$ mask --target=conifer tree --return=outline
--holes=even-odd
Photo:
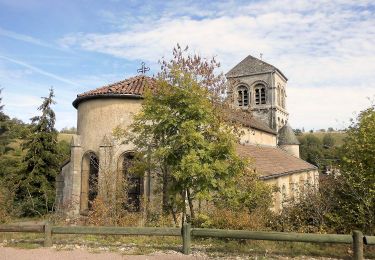
[[[1,155],[6,151],[6,147],[9,142],[9,138],[8,137],[9,131],[8,122],[9,118],[3,111],[4,106],[2,103],[2,97],[0,96],[0,155]],[[1,94],[2,90],[1,88],[0,90],[0,94]]]
[[[22,206],[23,215],[41,215],[50,212],[53,208],[55,196],[55,180],[59,167],[59,155],[57,145],[57,132],[54,127],[55,123],[55,114],[51,107],[54,103],[54,92],[51,87],[48,97],[43,97],[43,104],[37,109],[41,111],[41,115],[31,118],[31,132],[27,139],[23,145],[23,149],[27,150],[24,158],[25,168],[22,178],[20,188],[18,192],[18,200]]]

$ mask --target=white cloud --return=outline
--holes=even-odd
[[[332,126],[337,127],[351,116],[353,111],[360,111],[366,103],[365,98],[375,92],[375,19],[374,9],[370,7],[372,1],[287,1],[265,1],[242,4],[224,1],[203,7],[193,2],[183,4],[174,2],[168,3],[158,17],[152,16],[154,20],[150,23],[150,17],[134,19],[132,25],[126,24],[120,32],[106,33],[83,33],[67,35],[60,40],[60,44],[68,48],[73,48],[102,53],[130,60],[142,60],[154,62],[164,56],[168,56],[172,48],[177,42],[183,45],[190,45],[190,49],[198,51],[204,56],[217,55],[223,66],[223,70],[227,71],[238,62],[249,54],[257,56],[262,52],[265,60],[281,69],[289,78],[288,102],[292,121],[298,126],[325,127]],[[116,16],[106,13],[112,23]],[[119,22],[125,22],[123,18],[119,18]]]
[[[28,69],[35,72],[48,77],[52,78],[61,82],[68,83],[66,84],[77,86],[79,87],[80,85],[68,79],[52,73],[46,71],[31,65],[25,62],[18,60],[5,56],[0,55],[0,59],[3,59],[12,63],[19,65]]]
[[[293,111],[290,115],[290,119],[291,125],[295,128],[305,128],[305,130],[315,129],[315,130],[323,128],[332,127],[339,129],[345,129],[349,124],[349,118],[355,118],[358,113],[371,105],[370,99],[375,98],[375,84],[365,87],[356,87],[353,91],[353,86],[348,87],[338,86],[334,86],[318,88],[301,88],[293,87],[289,88],[287,110]]]

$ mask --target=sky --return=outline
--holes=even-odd
[[[341,129],[348,127],[350,118],[354,118],[359,112],[374,103],[375,95],[375,4],[374,0],[338,1],[283,0],[277,1],[164,1],[129,1],[111,0],[104,1],[82,0],[0,0],[0,84],[5,112],[26,122],[38,113],[37,108],[41,103],[41,97],[46,96],[52,86],[55,91],[56,128],[76,126],[76,111],[71,104],[77,94],[136,75],[142,61],[151,68],[148,76],[155,74],[159,71],[158,59],[170,57],[174,46],[178,43],[182,46],[188,45],[191,52],[209,58],[214,56],[222,65],[219,72],[227,72],[249,54],[258,58],[262,52],[263,60],[277,67],[288,77],[287,92],[287,109],[290,113],[289,122],[293,128],[318,129],[331,127]]]

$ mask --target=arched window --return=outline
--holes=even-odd
[[[284,108],[285,108],[285,90],[283,89],[281,89],[281,107]]]
[[[82,161],[81,184],[81,188],[80,205],[81,213],[85,213],[87,210],[91,210],[95,199],[98,193],[98,184],[99,164],[99,160],[96,155],[92,152],[87,152],[83,157]]]
[[[249,92],[247,87],[242,85],[240,86],[239,86],[237,90],[238,90],[238,106],[241,107],[246,107],[248,106],[250,102],[249,101]]]
[[[264,85],[262,84],[257,84],[255,87],[255,104],[257,105],[262,104],[266,104],[266,90]]]
[[[134,166],[135,158],[134,153],[126,153],[123,155],[122,168],[122,172],[126,183],[127,201],[124,206],[128,211],[139,212],[141,209],[141,197],[143,193],[143,178],[140,176],[134,173],[132,167]]]
[[[280,85],[278,85],[277,88],[277,103],[280,107],[281,105],[281,92]]]

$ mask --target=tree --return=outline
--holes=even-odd
[[[302,131],[299,129],[294,129],[294,132],[296,136],[302,136]]]
[[[300,145],[301,157],[304,160],[319,167],[322,166],[323,154],[323,150],[322,143],[318,137],[317,137],[313,134],[309,134],[304,136],[299,136]]]
[[[239,206],[246,207],[250,210],[257,206],[257,199],[270,198],[271,191],[264,183],[260,183],[249,168],[248,162],[242,159],[236,154],[235,147],[237,139],[232,132],[232,128],[223,121],[220,106],[215,106],[220,99],[220,78],[214,76],[213,71],[217,64],[214,60],[209,62],[198,57],[184,56],[182,49],[178,45],[174,52],[174,59],[168,62],[162,61],[162,70],[157,80],[157,90],[146,92],[141,112],[135,116],[131,129],[129,141],[135,144],[141,156],[147,164],[147,168],[159,176],[162,182],[164,209],[175,215],[177,210],[182,210],[186,216],[186,200],[189,208],[191,219],[195,219],[195,203],[204,200],[223,203],[223,201],[232,202]],[[249,194],[247,187],[252,187],[253,194]]]
[[[55,197],[55,178],[59,169],[59,155],[57,145],[57,132],[54,127],[55,123],[55,114],[51,107],[54,103],[54,92],[51,88],[48,97],[44,97],[41,106],[37,109],[41,111],[41,115],[31,118],[31,132],[23,144],[23,149],[27,151],[23,159],[24,165],[24,172],[21,178],[21,183],[20,188],[17,193],[17,202],[21,204],[24,215],[31,215],[47,213],[52,211]]]
[[[353,121],[347,132],[347,136],[344,140],[344,144],[341,151],[341,160],[339,165],[341,174],[337,181],[336,190],[335,190],[339,204],[333,216],[333,218],[340,227],[344,230],[349,230],[355,228],[359,228],[368,233],[375,234],[375,159],[374,155],[375,147],[375,106],[371,107],[361,112],[355,121]]]
[[[323,138],[323,146],[326,148],[332,148],[335,144],[335,140],[332,135],[333,134],[327,133],[329,134],[325,134]]]
[[[4,106],[2,103],[2,97],[0,96],[0,155],[4,154],[10,141],[9,138],[9,118],[3,111]],[[1,94],[2,90],[1,88],[0,90],[0,94]]]

